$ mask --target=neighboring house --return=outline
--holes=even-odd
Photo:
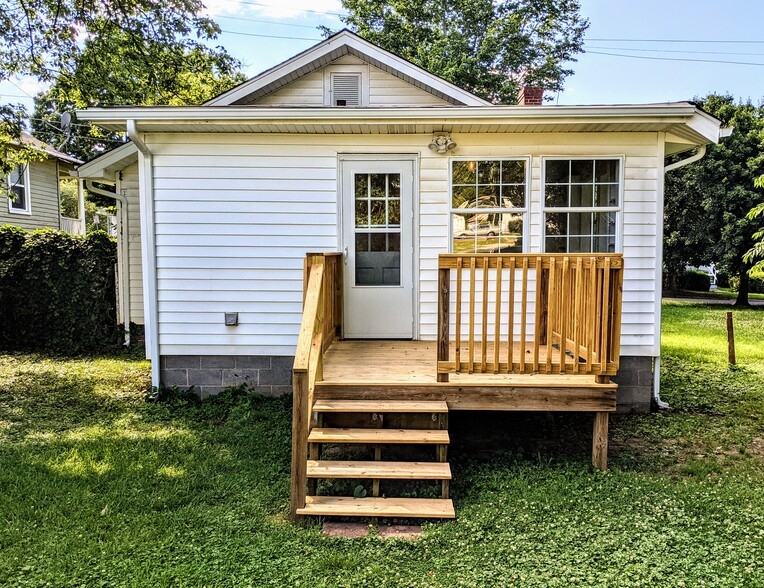
[[[45,154],[45,158],[16,166],[14,170],[3,182],[3,192],[7,202],[0,206],[0,225],[9,224],[29,230],[46,228],[61,229],[74,234],[84,234],[84,200],[80,204],[80,219],[70,219],[60,214],[60,202],[59,179],[70,178],[69,174],[81,161],[57,150],[36,139],[26,132],[22,132],[21,142]]]
[[[115,183],[128,202],[131,248],[140,222],[143,299],[147,348],[155,384],[194,386],[205,396],[243,382],[268,393],[295,392],[293,514],[368,514],[393,503],[373,503],[367,508],[305,495],[305,478],[349,476],[314,459],[322,443],[349,439],[317,425],[354,399],[367,399],[366,412],[418,412],[404,401],[421,400],[436,423],[447,409],[526,410],[583,410],[596,412],[594,462],[605,467],[608,412],[615,410],[615,385],[608,379],[618,371],[618,410],[648,410],[659,370],[663,186],[666,156],[696,149],[720,141],[720,122],[690,103],[605,106],[545,106],[532,88],[524,92],[518,106],[494,106],[345,30],[199,107],[103,107],[79,112],[80,117],[111,130],[127,131],[133,143],[80,168],[80,175]],[[453,507],[437,501],[429,506],[393,505],[387,514],[452,517]],[[409,431],[379,442],[448,443],[445,431],[426,438]],[[366,476],[376,479],[400,475],[378,464]],[[349,442],[373,442],[363,431]],[[130,248],[130,270],[138,265]],[[332,342],[335,332],[349,341]]]

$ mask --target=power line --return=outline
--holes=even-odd
[[[588,41],[605,42],[650,42],[673,43],[708,43],[731,44],[764,44],[764,40],[712,40],[704,39],[700,40],[684,39],[630,39],[608,38],[589,38]]]
[[[258,19],[242,17],[238,16],[233,16],[217,15],[213,19],[222,18],[240,21],[244,21],[261,23],[282,26],[294,27],[311,29],[315,31],[317,27],[313,25],[309,25],[289,23],[285,23],[269,20]]]
[[[726,55],[753,56],[764,56],[764,53],[736,52],[696,51],[698,50],[678,50],[656,49],[628,48],[624,47],[591,46],[592,49],[606,50],[627,51],[649,52],[656,53],[670,53],[693,54]]]
[[[592,51],[586,51],[587,54],[593,54],[611,56],[636,59],[653,60],[668,61],[691,62],[727,64],[745,65],[760,66],[764,66],[764,63],[745,62],[701,59],[680,58],[657,57],[619,54],[615,53]]]
[[[252,5],[261,7],[274,8],[285,10],[289,10],[299,12],[304,12],[316,14],[320,14],[341,17],[347,16],[347,14],[336,13],[332,12],[322,11],[308,9],[285,7],[287,6],[263,3],[246,0],[240,0],[240,4]]]
[[[21,87],[10,79],[6,79],[5,81],[6,81],[15,87],[23,93],[28,97],[34,99],[34,96],[33,96],[27,92]]]
[[[295,37],[291,36],[269,35],[261,34],[240,32],[221,29],[221,32],[230,34],[262,38],[267,38],[289,40],[299,40],[316,41],[320,41],[323,39],[317,38]]]

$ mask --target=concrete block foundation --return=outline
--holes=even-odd
[[[617,399],[617,412],[622,413],[646,413],[650,412],[654,381],[653,370],[653,358],[649,357],[621,356],[618,375],[611,379],[618,384]]]
[[[292,366],[294,358],[290,356],[240,356],[224,355],[218,356],[191,355],[187,356],[162,356],[160,362],[160,378],[162,385],[169,387],[188,388],[192,387],[202,398],[217,394],[232,386],[244,385],[256,392],[269,396],[288,394],[292,392]]]

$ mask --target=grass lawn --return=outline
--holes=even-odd
[[[671,302],[664,305],[664,397],[673,408],[657,414],[612,418],[610,472],[600,473],[590,467],[591,417],[587,415],[453,415],[452,486],[458,520],[427,525],[419,541],[323,538],[317,524],[301,527],[287,523],[291,408],[289,399],[266,399],[234,392],[198,404],[179,400],[154,405],[144,401],[149,363],[128,357],[66,360],[24,355],[0,355],[0,585],[9,586],[603,586],[764,586],[764,310],[735,310],[739,367],[731,371],[726,364],[725,309]]]

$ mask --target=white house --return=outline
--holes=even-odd
[[[623,289],[618,408],[647,411],[659,366],[663,189],[666,156],[700,148],[699,158],[706,144],[718,142],[723,133],[719,121],[690,103],[603,106],[493,105],[344,30],[304,52],[200,106],[92,108],[77,115],[110,130],[126,131],[133,142],[80,167],[79,176],[116,185],[126,239],[119,256],[126,278],[121,297],[131,321],[145,324],[148,356],[152,359],[154,384],[194,386],[204,394],[214,394],[229,385],[247,383],[272,394],[291,391],[291,369],[301,321],[305,253],[337,250],[343,254],[345,271],[343,335],[348,338],[436,339],[438,254],[452,252],[618,252],[623,254]]]

